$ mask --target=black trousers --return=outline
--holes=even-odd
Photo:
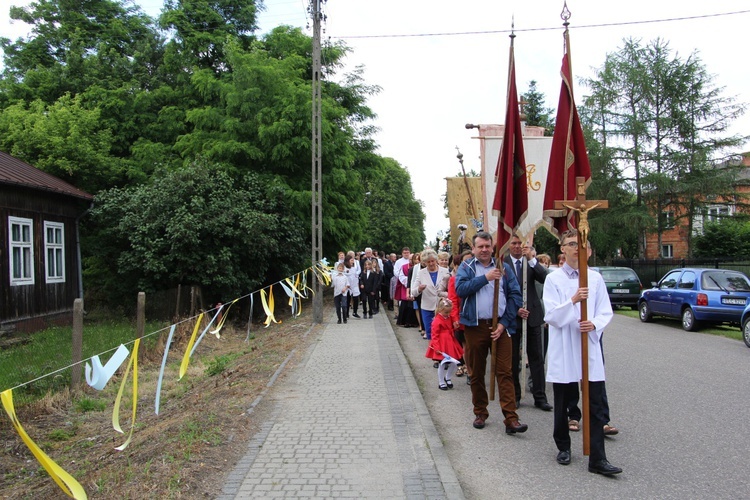
[[[341,294],[334,297],[334,303],[338,320],[342,320],[342,316],[345,320],[348,316],[347,295],[345,294]]]
[[[363,292],[361,295],[363,315],[368,315],[368,307],[369,309],[369,314],[372,315],[376,308],[378,299],[376,295],[368,293]]]
[[[350,292],[348,302],[349,305],[352,310],[353,314],[357,314],[361,295],[357,296],[353,296]]]
[[[567,399],[568,403],[567,409],[568,419],[581,421],[581,411],[578,406],[579,400],[579,393],[578,384],[569,384],[567,389],[568,393]],[[611,421],[606,388],[606,383],[602,390],[602,396],[604,407],[604,414],[605,424],[607,424]],[[600,339],[600,347],[604,361],[603,344],[603,335]]]
[[[606,423],[603,396],[605,389],[605,381],[589,382],[589,402],[590,422],[585,422],[590,432],[590,450],[589,461],[594,462],[602,459],[606,459],[603,427]],[[554,425],[553,436],[558,450],[570,450],[571,443],[567,412],[569,395],[574,391],[578,394],[578,382],[568,383],[553,383],[554,401]]]
[[[544,355],[542,343],[542,326],[527,326],[527,352],[530,374],[532,382],[533,394],[535,403],[542,403],[547,401],[545,386],[544,363]],[[513,353],[512,366],[516,400],[520,400],[521,394],[520,376],[521,352],[522,322],[518,320],[516,334],[512,336],[513,342]]]

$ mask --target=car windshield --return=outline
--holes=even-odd
[[[737,272],[715,271],[703,273],[701,280],[701,285],[704,290],[716,290],[739,291],[746,292],[750,291],[750,283],[744,274]]]
[[[602,269],[601,274],[605,281],[612,282],[616,281],[619,282],[638,282],[638,278],[633,272],[626,269]]]

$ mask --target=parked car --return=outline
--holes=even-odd
[[[602,276],[605,282],[612,307],[621,306],[628,306],[637,309],[642,290],[642,284],[637,274],[633,269],[626,267],[609,267],[605,266],[596,268]]]
[[[750,300],[744,310],[742,314],[741,321],[741,330],[744,342],[750,348]]]
[[[647,322],[656,316],[680,318],[685,331],[695,331],[701,322],[712,323],[727,323],[739,325],[743,311],[750,297],[750,280],[741,272],[723,269],[682,268],[669,271],[653,288],[643,291],[638,303],[640,321]]]

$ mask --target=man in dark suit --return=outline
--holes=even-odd
[[[504,261],[512,266],[523,292],[523,257],[527,257],[526,307],[518,309],[517,322],[517,334],[513,336],[513,352],[512,367],[516,401],[518,406],[521,396],[521,387],[519,378],[521,358],[520,352],[523,320],[527,321],[527,354],[532,383],[532,391],[534,398],[535,406],[545,411],[551,411],[553,407],[548,403],[545,389],[544,360],[542,341],[543,308],[536,290],[535,282],[544,283],[547,273],[546,268],[531,256],[528,245],[523,244],[520,238],[514,234],[509,243],[509,254]]]
[[[389,258],[383,260],[383,273],[384,277],[383,282],[383,300],[387,302],[388,311],[394,311],[394,300],[390,293],[391,281],[394,277],[394,263],[396,260],[396,254],[392,253],[387,256]]]
[[[372,318],[377,304],[377,296],[380,286],[380,276],[372,270],[372,263],[368,259],[364,264],[364,269],[361,273],[359,281],[362,297],[363,319]],[[368,306],[369,308],[369,317],[368,314]]]

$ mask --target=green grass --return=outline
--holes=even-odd
[[[54,441],[66,441],[70,439],[75,436],[75,429],[57,429],[52,431],[48,434],[48,438]]]
[[[0,351],[0,391],[26,384],[15,391],[22,399],[39,397],[50,391],[58,390],[70,385],[71,369],[57,371],[72,364],[72,327],[53,327],[28,335],[28,342]],[[127,319],[107,317],[93,320],[87,317],[84,321],[83,332],[82,359],[84,360],[99,353],[103,364],[108,360],[120,344],[125,344],[131,351],[135,333],[135,323]],[[142,349],[156,344],[159,335],[153,335],[142,340]],[[163,325],[151,322],[146,325],[146,335],[161,329]],[[28,385],[27,383],[40,377],[42,378]],[[82,378],[85,373],[82,367]]]
[[[238,352],[214,357],[214,359],[209,361],[207,366],[205,372],[208,376],[212,376],[217,375],[221,373],[226,369],[230,362],[238,358],[242,353]]]
[[[75,407],[78,412],[83,413],[94,411],[102,411],[107,407],[107,402],[102,400],[94,399],[87,397],[83,397],[75,401]]]
[[[697,332],[721,336],[742,341],[742,335],[739,326],[699,324]],[[657,318],[653,321],[666,327],[682,330],[680,319],[661,318]],[[632,318],[639,319],[639,315],[638,311],[623,308],[614,310],[618,314]]]

